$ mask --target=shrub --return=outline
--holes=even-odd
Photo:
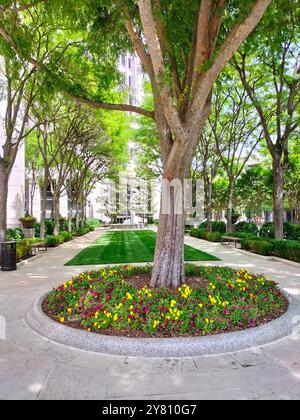
[[[23,239],[24,237],[24,235],[22,229],[18,227],[19,228],[8,228],[6,231],[6,237],[7,241],[19,241]]]
[[[60,232],[59,237],[60,235],[63,239],[65,243],[66,242],[72,239],[72,233],[67,231],[64,231]]]
[[[277,240],[279,241],[274,241],[274,252],[277,257],[297,262],[300,262],[300,242],[298,241],[284,240]]]
[[[67,231],[68,229],[68,220],[65,218],[61,216],[60,215],[59,222],[59,230],[62,231]]]
[[[54,221],[51,219],[46,219],[45,222],[45,234],[51,236],[53,235],[54,229]]]
[[[77,236],[82,236],[88,233],[89,233],[89,228],[83,227],[85,228],[80,228],[75,230],[74,233]]]
[[[34,225],[35,233],[35,237],[39,238],[40,236],[40,223],[35,223]]]
[[[89,226],[93,226],[92,227],[96,228],[101,226],[101,224],[99,220],[100,219],[93,218],[91,219],[87,219],[87,223],[85,223]]]
[[[201,239],[207,240],[213,242],[220,242],[221,240],[221,233],[217,232],[208,232],[204,229],[199,229],[195,228],[190,230],[190,236],[195,237]]]
[[[254,247],[254,252],[256,252],[258,254],[266,256],[272,255],[272,254],[274,250],[274,246],[273,241],[269,241],[263,240],[261,241],[253,241]]]
[[[300,240],[300,225],[293,224],[289,222],[285,222],[284,225],[284,235],[285,239],[292,240],[296,240],[294,241]]]
[[[212,224],[212,232],[218,232],[222,234],[225,234],[226,232],[226,223],[222,221],[221,222],[213,221]],[[207,230],[207,222],[208,221],[204,222],[199,225],[199,229],[203,229]]]
[[[48,247],[54,247],[60,244],[60,242],[61,238],[58,236],[50,236],[46,237],[46,238],[45,242]]]
[[[207,237],[207,233],[205,229],[201,229],[193,228],[190,232],[190,236],[201,239],[206,239]]]
[[[221,242],[221,235],[222,237],[221,233],[217,232],[210,232],[208,233],[207,234],[207,240],[211,242]]]
[[[300,225],[296,225],[289,222],[285,222],[284,225],[284,238],[288,240],[300,240]],[[272,222],[266,222],[262,227],[260,231],[260,236],[272,239],[274,239],[274,223]]]
[[[17,241],[16,248],[16,257],[17,261],[19,261],[23,258],[30,255],[31,248],[30,244],[31,244],[30,240],[26,239],[25,239],[18,242]]]
[[[259,230],[258,229],[257,225],[255,223],[243,222],[239,222],[234,226],[235,230],[235,232],[249,233],[253,235],[257,235]]]

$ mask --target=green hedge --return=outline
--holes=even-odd
[[[82,228],[77,229],[73,232],[74,234],[74,235],[78,236],[82,236],[90,232],[90,229],[87,227]]]
[[[212,232],[217,232],[221,234],[225,234],[226,232],[226,223],[221,221],[222,222],[213,221],[212,224]],[[203,230],[207,230],[207,222],[204,222],[199,225],[199,229]]]
[[[300,225],[293,224],[289,222],[285,222],[284,225],[284,238],[288,240],[300,240]],[[274,239],[274,223],[272,222],[266,222],[262,227],[259,233],[261,237],[269,238],[270,239]]]
[[[200,229],[194,228],[195,229],[191,229],[190,234],[191,237],[193,237],[210,241],[211,242],[220,242],[222,234],[219,232],[208,232],[204,229]]]
[[[240,222],[235,225],[234,224],[235,233],[239,232],[252,234],[257,236],[259,230],[256,224],[255,223],[245,222]]]
[[[63,242],[63,237],[61,236],[48,236],[47,238],[46,236],[45,242],[48,247],[53,247],[57,246]]]
[[[241,242],[242,248],[251,252],[266,256],[274,256],[285,259],[297,262],[300,262],[300,241],[282,240],[270,240],[263,238],[258,239],[254,240],[249,238],[244,238]]]

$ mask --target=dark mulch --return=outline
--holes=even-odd
[[[143,274],[134,275],[127,278],[126,279],[129,284],[138,289],[142,289],[145,286],[150,287],[151,273],[141,273]],[[185,284],[189,285],[190,287],[197,288],[201,288],[205,289],[209,284],[208,280],[204,278],[194,277],[190,277],[186,279]]]

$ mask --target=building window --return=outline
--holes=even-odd
[[[121,58],[121,63],[125,68],[126,64],[126,59],[125,55],[122,55]]]
[[[129,87],[132,87],[132,78],[130,75],[128,78],[128,83]]]
[[[131,69],[132,67],[132,60],[129,56],[128,61],[128,68]]]

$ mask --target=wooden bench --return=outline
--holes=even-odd
[[[222,236],[221,239],[221,243],[223,246],[226,242],[229,245],[232,241],[235,245],[235,248],[237,248],[237,244],[241,242],[241,238],[239,238],[231,236]]]
[[[44,242],[36,242],[38,243],[31,244],[31,254],[34,255],[38,252],[36,251],[47,251],[48,247],[48,245]]]

